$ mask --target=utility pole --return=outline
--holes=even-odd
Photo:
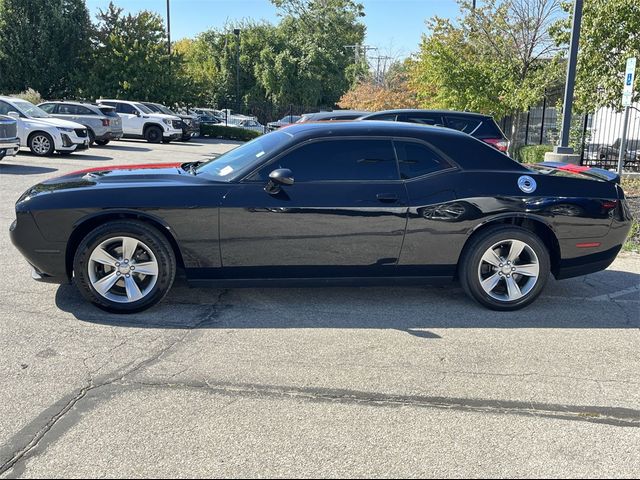
[[[391,57],[387,56],[375,56],[377,57],[372,57],[372,60],[376,60],[377,62],[375,79],[377,84],[381,85],[383,84],[386,70],[386,61],[391,59]],[[380,68],[380,64],[381,60],[384,60],[384,65],[383,70],[381,73]]]

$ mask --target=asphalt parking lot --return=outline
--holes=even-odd
[[[83,302],[75,287],[40,284],[31,280],[29,268],[8,237],[15,199],[29,186],[48,177],[99,165],[200,160],[233,147],[236,143],[195,140],[187,144],[151,145],[141,141],[118,142],[67,157],[37,158],[25,152],[0,162],[0,422],[0,471],[3,477],[301,477],[639,477],[640,466],[640,256],[621,255],[607,271],[564,281],[550,280],[543,296],[527,309],[512,313],[491,312],[472,303],[458,287],[430,287],[263,289],[190,289],[179,282],[161,305],[140,314],[121,316],[107,314]]]

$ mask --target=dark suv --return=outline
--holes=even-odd
[[[161,104],[149,102],[140,102],[154,112],[169,115],[173,115],[179,117],[182,122],[182,128],[183,134],[181,140],[184,141],[188,141],[193,137],[200,136],[200,120],[198,116],[194,115],[187,115],[175,113],[167,107]]]
[[[360,120],[372,120],[395,121],[445,127],[458,130],[476,137],[500,151],[506,153],[509,145],[509,141],[491,116],[477,113],[440,110],[414,110],[403,109],[399,110],[390,110],[377,112],[360,117]]]

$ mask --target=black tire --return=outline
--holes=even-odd
[[[96,137],[94,132],[90,129],[88,129],[89,142],[89,146],[93,146],[96,141]]]
[[[161,143],[163,139],[162,130],[159,126],[150,126],[145,130],[144,135],[145,139],[150,143]]]
[[[64,156],[69,156],[75,152],[75,150],[71,151],[58,151],[59,155]]]
[[[95,140],[95,143],[100,146],[104,146],[108,144],[109,144],[110,140],[106,139],[107,140]]]
[[[167,144],[168,144],[172,141],[171,140],[170,138],[163,138],[162,141],[162,143]]]
[[[54,155],[53,154],[55,150],[55,145],[52,137],[48,133],[44,132],[34,132],[29,136],[28,141],[28,146],[32,154],[38,156],[42,157]],[[46,146],[48,141],[48,147]]]
[[[191,135],[184,135],[181,137],[181,141],[186,142],[190,141],[192,137]]]
[[[465,247],[459,263],[459,277],[462,287],[469,296],[489,309],[503,311],[510,311],[520,309],[532,303],[543,290],[548,278],[550,269],[550,257],[547,248],[538,236],[529,230],[515,226],[501,225],[486,230],[473,237]],[[486,263],[481,265],[483,256],[491,247],[502,242],[509,246],[509,240],[515,240],[525,243],[537,257],[537,263],[539,270],[537,280],[530,286],[529,277],[522,275],[513,275],[513,281],[519,282],[518,291],[524,285],[529,291],[516,300],[496,299],[484,290],[481,283],[480,269],[494,269],[498,276],[500,267],[492,267]],[[498,296],[501,289],[507,294],[507,274],[501,274],[501,279],[491,292]],[[488,270],[487,277],[492,275],[492,270]],[[526,248],[522,256],[528,256]],[[508,270],[506,263],[504,268]]]
[[[176,272],[176,260],[172,247],[163,234],[153,227],[141,222],[133,220],[118,220],[99,226],[86,235],[75,252],[73,265],[74,271],[74,281],[83,297],[101,309],[114,313],[134,313],[147,309],[161,301],[167,294],[173,283]],[[155,283],[141,299],[124,303],[113,301],[99,293],[93,286],[89,272],[91,254],[99,245],[113,237],[125,236],[136,239],[150,249],[155,257],[158,269]],[[122,289],[120,285],[124,286],[124,279],[121,277],[111,288]],[[144,254],[144,249],[135,250]],[[132,265],[135,265],[132,257]],[[103,273],[104,277],[109,273]]]

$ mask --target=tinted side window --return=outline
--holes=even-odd
[[[470,117],[456,116],[452,116],[446,115],[446,126],[449,128],[461,131],[468,134],[475,133],[476,129],[481,125],[482,119]]]
[[[136,114],[137,110],[132,105],[123,103],[117,103],[116,107],[116,111],[119,113],[128,114]]]
[[[394,143],[398,157],[400,173],[402,179],[410,179],[438,171],[444,169],[449,168],[451,165],[439,156],[424,144],[414,142],[394,141]]]
[[[39,106],[41,109],[50,114],[54,113],[54,112],[56,105],[57,104],[48,103],[50,104],[44,104]]]
[[[437,114],[415,113],[408,113],[399,116],[399,120],[404,122],[421,124],[430,125],[443,125],[443,121],[441,115]]]
[[[395,157],[391,140],[327,140],[308,144],[298,148],[282,157],[278,160],[262,168],[251,180],[267,180],[270,172],[278,168],[287,168],[291,170],[296,182],[323,180],[398,180],[398,174]]]
[[[372,116],[366,119],[369,120],[390,121],[396,121],[397,119],[397,114],[382,114],[380,115]]]
[[[95,112],[86,107],[78,105],[79,106],[76,106],[78,115],[95,115]]]
[[[60,114],[73,115],[77,114],[78,110],[76,105],[66,104],[59,104],[57,113]]]

